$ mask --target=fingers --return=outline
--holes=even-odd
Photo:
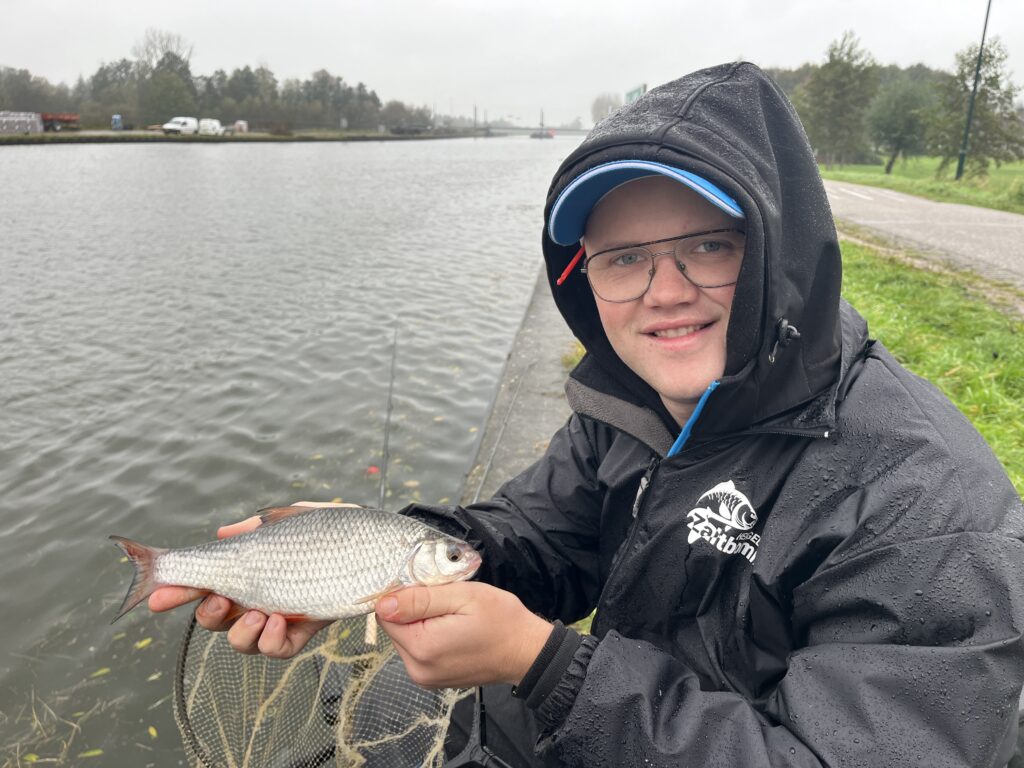
[[[470,601],[466,584],[455,583],[433,587],[411,587],[403,589],[382,598],[377,602],[376,613],[380,619],[393,623],[406,624],[450,614],[459,613]]]
[[[274,658],[289,658],[300,652],[317,632],[328,625],[330,621],[303,621],[290,623],[277,613],[268,617],[260,612],[252,610],[245,613],[228,631],[227,638],[230,645],[237,651],[244,654],[261,654]]]
[[[229,629],[238,615],[239,609],[228,599],[218,595],[211,594],[196,608],[196,620],[201,626],[210,631],[224,631]]]
[[[326,621],[316,621],[286,622],[281,616],[274,614],[268,621],[259,641],[259,651],[266,656],[277,658],[289,658],[299,653],[316,633],[332,622]]]
[[[257,528],[261,523],[261,517],[256,515],[239,522],[220,527],[217,532],[218,539],[221,539],[247,532]]]
[[[170,610],[198,599],[207,594],[205,591],[191,588],[176,586],[165,586],[157,589],[150,595],[148,603],[150,610],[154,612],[161,612]]]
[[[529,611],[515,595],[486,584],[468,582],[427,588],[407,588],[381,599],[376,608],[381,628],[389,635],[413,682],[424,687],[465,687],[496,682],[518,684],[534,661],[550,635],[552,628],[550,623]]]
[[[250,610],[241,616],[227,631],[227,638],[230,645],[240,653],[252,655],[260,652],[258,645],[261,633],[269,621],[267,616],[258,611]]]

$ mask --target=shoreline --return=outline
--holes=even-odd
[[[528,467],[543,455],[553,434],[567,421],[571,411],[564,397],[564,385],[569,373],[562,358],[573,349],[574,338],[555,305],[549,286],[545,266],[541,261],[532,295],[512,345],[484,426],[474,459],[465,477],[460,503],[464,505],[479,499],[489,499],[501,485]]]
[[[288,135],[277,135],[266,133],[253,133],[230,136],[188,135],[166,135],[154,131],[94,132],[50,132],[15,135],[0,135],[0,146],[84,144],[108,143],[113,144],[128,143],[178,143],[231,144],[290,142],[352,142],[385,141],[425,141],[445,139],[457,139],[498,138],[506,134],[479,131],[469,131],[433,132],[429,134],[399,134],[370,132],[356,133],[326,132],[322,134],[314,133],[299,133]]]

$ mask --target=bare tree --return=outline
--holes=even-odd
[[[148,28],[141,39],[133,47],[131,52],[145,73],[153,72],[158,62],[167,54],[171,53],[189,65],[194,47],[179,34],[153,28]]]

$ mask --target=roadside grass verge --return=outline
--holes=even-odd
[[[987,177],[965,178],[958,182],[953,179],[955,165],[942,178],[935,178],[940,159],[936,157],[916,157],[896,162],[890,175],[885,174],[883,165],[855,165],[835,166],[830,169],[820,166],[822,178],[886,188],[941,202],[957,203],[1024,214],[1024,162],[1005,164],[997,168],[993,164]]]
[[[944,268],[918,268],[908,263],[898,250],[888,254],[867,245],[843,240],[844,271],[843,294],[867,319],[871,336],[880,340],[904,366],[938,386],[976,426],[1002,463],[1019,493],[1024,493],[1024,367],[1024,318],[993,295],[1014,291],[1000,286],[994,294],[987,280],[971,273]]]

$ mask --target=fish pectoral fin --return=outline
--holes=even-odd
[[[279,614],[284,618],[287,623],[293,623],[305,621],[309,621],[311,619],[308,615],[300,613],[295,614]]]
[[[236,603],[231,602],[231,607],[229,611],[222,621],[225,622],[233,622],[249,611]]]
[[[394,580],[381,590],[366,596],[357,598],[355,599],[356,604],[360,604],[368,602],[375,602],[380,598],[404,586],[400,581]]]

